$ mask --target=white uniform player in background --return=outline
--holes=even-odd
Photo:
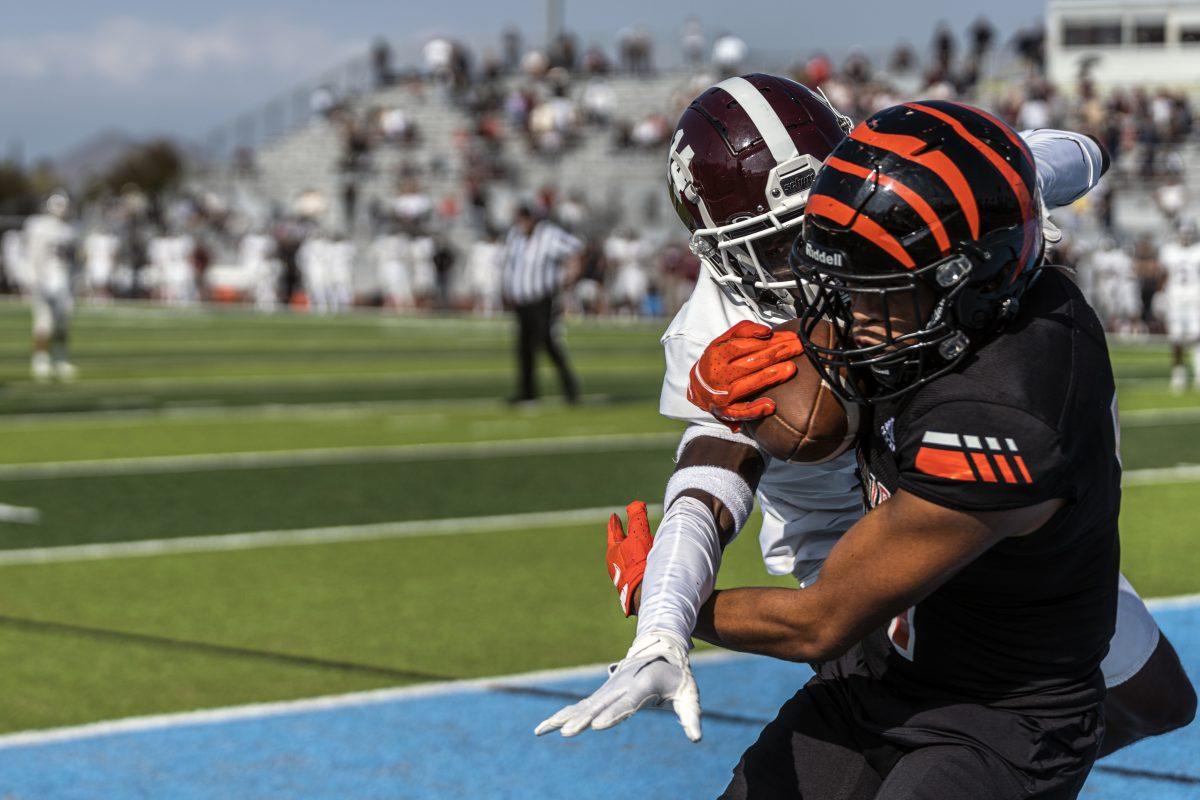
[[[614,234],[605,241],[604,254],[609,263],[612,282],[610,293],[612,308],[620,313],[639,314],[649,290],[649,264],[652,254],[648,243],[641,239],[636,231],[626,230]]]
[[[329,245],[328,256],[328,269],[329,291],[332,312],[340,312],[348,309],[353,305],[354,291],[354,271],[357,255],[357,246],[353,240],[339,233]]]
[[[177,233],[164,238],[163,247],[163,277],[162,290],[165,301],[171,306],[186,306],[196,304],[199,295],[193,258],[195,246],[193,238],[183,233]]]
[[[166,297],[166,285],[170,269],[171,251],[172,245],[170,236],[164,230],[159,230],[148,239],[146,246],[147,270],[146,282],[154,290],[158,297],[162,298]]]
[[[472,244],[469,250],[466,263],[464,280],[473,311],[491,315],[497,313],[501,307],[501,265],[500,260],[503,247],[494,233],[489,233]]]
[[[104,301],[110,297],[110,283],[117,265],[120,249],[120,240],[116,235],[102,228],[96,228],[87,234],[83,242],[84,258],[84,274],[88,296],[94,300]]]
[[[1113,238],[1104,238],[1096,250],[1087,257],[1080,277],[1089,300],[1108,329],[1123,332],[1133,332],[1141,315],[1141,299],[1133,259]]]
[[[332,302],[329,274],[329,260],[332,241],[321,232],[315,232],[306,239],[297,252],[297,261],[309,309],[317,314],[328,314],[332,309]]]
[[[419,307],[432,307],[437,294],[437,276],[433,258],[436,250],[436,244],[432,236],[425,233],[419,233],[412,238],[409,251],[413,294]]]
[[[411,241],[408,236],[398,231],[390,231],[379,236],[372,242],[369,257],[374,267],[385,305],[391,308],[403,310],[412,308],[414,303],[409,264]]]
[[[758,544],[769,573],[793,576],[802,588],[819,579],[819,570],[836,541],[864,512],[854,451],[815,466],[773,460],[759,450],[767,466],[754,492],[741,473],[720,464],[713,447],[758,448],[752,439],[731,429],[687,400],[691,370],[711,341],[745,319],[773,326],[795,316],[787,290],[798,291],[786,254],[799,231],[805,199],[823,157],[850,130],[851,122],[808,89],[769,75],[727,79],[701,95],[684,114],[670,147],[668,171],[672,199],[704,265],[692,295],[661,337],[667,359],[659,411],[666,417],[688,423],[677,452],[677,467],[666,487],[665,512],[645,561],[636,637],[625,659],[611,669],[608,681],[589,698],[554,715],[537,728],[538,735],[557,729],[572,736],[594,721],[607,728],[646,705],[672,701],[689,738],[699,738],[699,704],[686,653],[699,610],[713,590],[725,543],[709,503],[695,497],[713,497],[731,518],[733,536],[744,526],[756,499],[763,515]],[[1071,204],[1093,188],[1108,164],[1105,154],[1093,140],[1068,131],[1042,130],[1021,134],[1035,157],[1040,197],[1047,209]],[[1159,628],[1131,585],[1121,577],[1117,630],[1102,668],[1107,686],[1121,688],[1145,667],[1160,645]],[[610,573],[627,614],[637,589],[612,558],[613,536],[610,524]],[[811,122],[788,127],[760,87],[766,85],[775,101],[786,95],[805,107],[791,116]],[[690,454],[703,451],[705,460],[693,464]]]
[[[69,200],[64,193],[54,193],[46,200],[44,213],[30,216],[24,226],[25,256],[30,283],[29,294],[32,311],[33,354],[31,361],[31,374],[35,380],[44,381],[54,378],[66,381],[75,378],[78,372],[68,359],[69,323],[73,311],[72,280],[72,250],[75,244],[75,232],[66,219],[70,210]]]
[[[282,265],[276,257],[277,247],[274,237],[262,231],[256,231],[245,234],[239,245],[239,261],[242,268],[249,276],[251,291],[256,309],[267,312],[276,310],[279,304],[279,287],[282,270]]]
[[[1167,334],[1173,348],[1173,364],[1170,382],[1171,390],[1181,394],[1188,386],[1185,352],[1190,349],[1193,387],[1200,390],[1200,236],[1194,223],[1190,221],[1181,225],[1176,241],[1166,243],[1160,248],[1159,261],[1165,273],[1165,284],[1162,291]]]

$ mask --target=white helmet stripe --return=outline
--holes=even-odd
[[[740,77],[731,77],[717,84],[717,88],[723,89],[732,96],[746,112],[762,136],[776,162],[780,164],[799,155],[797,148],[778,115],[758,89],[745,79]]]
[[[690,145],[680,150],[679,145],[683,135],[683,128],[676,131],[669,153],[669,170],[671,179],[677,192],[696,205],[701,215],[701,221],[705,228],[714,228],[716,224],[709,212],[702,198],[696,193],[694,200],[686,195],[685,188],[692,183],[693,178],[690,167],[695,152]]]

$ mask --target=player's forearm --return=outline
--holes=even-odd
[[[821,622],[825,615],[812,600],[813,590],[775,588],[740,588],[713,592],[699,612],[694,636],[710,643],[727,649],[763,655],[790,661],[807,662],[827,660],[843,653],[853,642]]]
[[[753,505],[753,492],[765,464],[750,440],[724,434],[707,435],[703,429],[693,429],[684,435],[677,459],[677,468],[668,485],[665,500],[666,512],[657,532],[646,565],[644,581],[635,596],[639,633],[655,630],[669,630],[686,639],[694,627],[699,609],[712,591],[724,546],[739,532]]]

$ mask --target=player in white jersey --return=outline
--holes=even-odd
[[[279,284],[283,268],[277,257],[277,246],[275,238],[266,233],[260,231],[248,233],[243,237],[239,245],[239,261],[242,268],[248,274],[254,303],[256,308],[263,311],[275,311],[279,302]]]
[[[1159,260],[1166,275],[1163,291],[1167,334],[1172,346],[1173,364],[1170,385],[1174,392],[1183,392],[1187,385],[1187,369],[1185,365],[1185,350],[1190,350],[1192,369],[1192,385],[1200,390],[1200,242],[1194,222],[1186,222],[1180,227],[1177,241],[1165,243],[1160,249]]]
[[[407,235],[394,230],[377,237],[371,244],[369,258],[374,267],[385,305],[395,309],[407,309],[412,307],[413,299],[408,261],[409,257],[410,240]]]
[[[75,236],[72,226],[66,221],[70,208],[69,200],[64,193],[54,193],[45,201],[44,213],[31,216],[25,221],[23,237],[32,316],[33,354],[31,360],[31,373],[35,380],[44,381],[56,376],[59,380],[72,380],[78,371],[68,360],[69,323],[73,308],[71,280],[72,261]]]
[[[632,230],[625,230],[608,237],[604,245],[604,254],[609,264],[613,279],[610,291],[610,300],[612,307],[619,312],[640,313],[649,290],[649,277],[648,270],[651,254],[649,245]]]
[[[413,236],[410,246],[411,287],[418,306],[424,308],[432,306],[437,292],[437,277],[434,256],[436,244],[432,236],[422,232]]]
[[[162,246],[162,289],[164,298],[169,305],[178,306],[192,305],[198,300],[198,290],[193,258],[195,246],[193,239],[188,235],[180,233],[163,238]]]
[[[794,316],[789,291],[799,291],[786,259],[799,227],[808,190],[824,158],[849,130],[851,124],[821,97],[793,82],[771,76],[755,75],[727,80],[704,92],[683,115],[671,146],[668,171],[672,199],[705,266],[691,297],[662,336],[667,365],[659,407],[664,416],[689,423],[676,454],[677,467],[666,487],[664,515],[651,546],[642,504],[629,505],[631,534],[626,538],[615,515],[609,526],[609,571],[625,613],[638,612],[637,636],[626,657],[596,694],[541,723],[538,735],[557,729],[570,737],[588,727],[609,728],[645,705],[672,702],[689,739],[699,738],[699,704],[686,653],[699,609],[713,589],[723,549],[745,524],[757,496],[763,519],[758,539],[766,567],[774,575],[792,574],[803,588],[818,579],[821,565],[838,538],[862,515],[862,496],[852,452],[820,465],[789,464],[764,456],[753,440],[696,408],[688,399],[690,372],[710,342],[744,319],[773,326]],[[1174,652],[1132,587],[1122,578],[1117,631],[1102,667],[1116,718],[1104,752],[1187,723],[1193,710],[1172,707],[1173,685],[1189,685]],[[1036,161],[1039,193],[1044,207],[1065,206],[1085,195],[1108,167],[1107,154],[1090,138],[1064,131],[1042,130],[1022,134]]]
[[[503,248],[496,233],[488,230],[483,237],[472,244],[469,250],[465,267],[464,283],[474,311],[490,315],[499,311],[501,306],[501,266],[500,259]]]
[[[1105,239],[1100,245],[1085,261],[1081,277],[1087,297],[1108,329],[1126,332],[1132,331],[1141,314],[1141,301],[1136,272],[1131,256],[1112,239]]]
[[[89,296],[95,300],[102,300],[110,297],[110,283],[117,261],[120,248],[120,239],[110,232],[101,228],[93,229],[85,238],[83,245],[85,266],[84,273]]]
[[[304,242],[297,252],[297,260],[309,310],[319,314],[330,313],[334,308],[334,300],[332,294],[330,260],[333,244],[332,240],[322,233],[313,233]]]
[[[330,245],[328,252],[328,276],[330,297],[332,301],[332,311],[341,312],[351,307],[354,295],[353,287],[354,267],[357,254],[357,246],[354,241],[339,234]]]

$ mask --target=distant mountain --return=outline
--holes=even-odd
[[[141,140],[124,131],[116,129],[107,129],[88,137],[53,160],[54,166],[69,188],[78,188],[91,176],[102,172],[109,168],[127,152]]]

